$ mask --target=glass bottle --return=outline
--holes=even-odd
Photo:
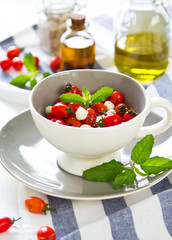
[[[156,0],[130,0],[130,6],[121,16],[121,20],[116,32],[115,43],[115,56],[114,60],[117,67],[119,71],[132,77],[139,81],[143,84],[148,84],[152,82],[159,77],[164,74],[167,68],[169,59],[169,40],[170,22],[170,18],[167,10],[160,1],[158,5]]]
[[[68,20],[67,23],[68,28],[61,38],[60,52],[61,62],[61,70],[82,69],[88,68],[92,68],[94,67],[95,59],[95,42],[92,36],[88,31],[87,29],[87,25],[85,22],[85,17],[84,15],[76,14],[72,14]]]
[[[47,54],[52,55],[59,55],[60,45],[60,39],[62,35],[66,30],[66,21],[74,10],[76,6],[75,1],[73,0],[43,0],[39,3],[38,8],[38,35],[39,33],[40,44],[42,48]]]

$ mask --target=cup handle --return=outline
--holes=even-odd
[[[162,120],[155,124],[149,125],[150,126],[145,126],[141,127],[141,128],[135,138],[141,138],[147,135],[147,134],[151,134],[155,136],[158,135],[168,129],[172,123],[172,104],[166,99],[159,97],[155,97],[157,98],[151,98],[150,101],[150,107],[147,115],[149,114],[152,109],[157,107],[161,107],[165,109],[167,114],[166,115]]]

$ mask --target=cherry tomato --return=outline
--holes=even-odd
[[[77,87],[78,86],[72,85],[68,82],[67,84],[66,82],[66,93],[69,92],[69,93],[73,93],[77,94],[82,95],[82,94],[81,90]]]
[[[38,67],[39,63],[39,58],[37,56],[33,56],[35,60],[35,66]]]
[[[121,92],[117,91],[114,91],[111,95],[110,100],[115,106],[119,104],[124,102],[124,98]]]
[[[122,117],[123,117],[124,113],[130,108],[124,103],[122,103],[118,104],[115,108],[116,114],[117,114]]]
[[[23,61],[18,57],[14,57],[12,60],[12,66],[16,69],[14,70],[20,71],[22,69],[23,65]]]
[[[95,110],[94,112],[94,109],[90,108],[87,109],[88,113],[87,118],[81,122],[83,122],[83,124],[87,124],[93,127],[96,120],[96,116],[97,117]]]
[[[106,115],[105,115],[103,119],[105,126],[105,127],[114,126],[122,123],[123,120],[122,117],[121,117],[115,113],[110,113]]]
[[[4,71],[10,70],[9,69],[12,65],[12,63],[10,59],[8,58],[5,59],[0,62],[1,69]]]
[[[78,104],[69,103],[68,108],[71,108],[74,113],[78,110],[77,109],[82,105]]]
[[[53,207],[48,204],[47,204],[41,199],[37,197],[31,196],[32,197],[27,197],[29,198],[25,199],[25,205],[28,210],[33,213],[42,213],[46,214],[47,209],[48,210],[50,211],[52,210],[56,210]]]
[[[77,104],[69,103],[68,107],[70,115],[71,116],[75,116],[75,113],[81,105],[79,104]]]
[[[47,119],[51,120],[52,119],[55,117],[53,116],[52,112],[48,112],[46,115]]]
[[[7,57],[11,59],[11,61],[14,57],[18,57],[21,51],[20,50],[17,46],[12,46],[8,48],[7,51]]]
[[[37,240],[56,240],[56,235],[55,231],[51,228],[47,226],[43,226],[38,230],[37,235]]]
[[[124,122],[128,121],[132,119],[137,115],[135,111],[136,110],[133,110],[132,108],[130,109],[125,113],[123,117],[124,121]]]
[[[56,103],[56,104],[52,106],[52,113],[54,117],[59,118],[64,118],[68,116],[68,112],[67,111],[68,107],[65,103],[60,102]]]
[[[52,118],[51,121],[52,121],[59,124],[66,125],[63,119],[57,118]]]
[[[104,113],[107,112],[107,107],[101,102],[95,104],[91,104],[91,106],[95,111],[98,115],[99,113],[99,115]]]
[[[57,56],[53,56],[51,60],[50,61],[50,68],[53,69],[51,70],[55,72],[56,71],[60,68],[60,58]]]
[[[0,218],[0,233],[2,233],[8,230],[14,223],[15,222],[19,220],[21,218],[15,219],[14,218],[12,219],[8,217],[2,217],[4,218]]]
[[[55,102],[57,103],[60,102],[66,104],[67,105],[69,103],[65,103],[59,99]]]
[[[65,122],[67,123],[65,124],[69,126],[80,127],[82,125],[81,121],[76,119],[76,118],[72,116],[73,117],[68,117]]]

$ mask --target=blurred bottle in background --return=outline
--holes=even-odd
[[[165,73],[168,65],[169,59],[169,45],[170,23],[170,17],[166,7],[165,7],[161,1],[151,0],[130,0],[129,6],[126,5],[126,9],[121,12],[120,18],[117,19],[115,42],[115,56],[114,58],[115,64],[120,72],[128,75],[134,78],[139,81],[143,84],[148,84],[152,82],[159,77]]]
[[[60,47],[60,39],[62,35],[66,30],[66,21],[70,16],[71,13],[76,13],[86,6],[86,0],[40,0],[37,4],[38,20],[38,31],[40,42],[40,44],[42,48],[47,54],[52,55],[59,55]]]
[[[92,68],[94,67],[95,59],[95,42],[92,36],[89,32],[87,28],[88,26],[86,22],[85,21],[85,16],[80,14],[72,14],[70,18],[67,22],[67,28],[66,32],[62,35],[61,40],[60,47],[61,69],[62,70],[81,69]]]

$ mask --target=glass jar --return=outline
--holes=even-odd
[[[95,59],[95,42],[91,34],[89,33],[87,28],[88,26],[85,22],[85,16],[83,15],[76,14],[72,14],[70,18],[67,22],[67,28],[66,32],[62,35],[61,40],[60,50],[61,66],[61,70],[81,69],[92,68],[94,67]]]
[[[47,54],[54,55],[59,55],[60,43],[60,39],[63,33],[65,32],[66,28],[66,21],[69,17],[72,12],[73,12],[76,5],[74,1],[75,0],[43,0],[39,3],[38,10],[38,31],[40,42],[40,44],[42,48]]]
[[[169,59],[169,42],[170,22],[170,18],[167,10],[160,0],[158,4],[156,0],[130,0],[130,4],[125,11],[123,11],[121,15],[121,20],[117,19],[120,23],[117,27],[115,41],[115,59],[114,57],[115,64],[120,72],[130,76],[141,82],[143,84],[148,84],[152,82],[159,77],[164,74],[167,68]]]

